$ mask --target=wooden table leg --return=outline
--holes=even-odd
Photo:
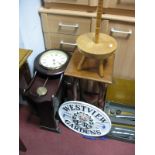
[[[99,88],[100,92],[99,90],[98,103],[98,107],[102,109],[103,111],[105,104],[105,97],[107,89],[107,86],[109,85],[102,83],[99,82],[99,84],[98,82]]]
[[[79,79],[75,78],[74,77],[73,84],[73,100],[77,100],[78,98],[78,88],[77,90]]]

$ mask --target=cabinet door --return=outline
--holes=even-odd
[[[101,32],[108,34],[115,38],[117,42],[118,46],[118,47],[115,53],[114,74],[115,77],[123,78],[128,79],[134,79],[135,77],[135,28],[134,23],[124,22],[109,20],[103,20],[101,26]],[[92,30],[90,31],[94,31],[95,29],[96,20],[94,19],[93,18]]]
[[[74,49],[76,48],[76,40],[77,36],[67,35],[62,34],[50,33],[44,33],[44,35],[45,45],[46,49],[52,49],[50,48],[60,49],[71,52],[75,50]]]
[[[88,1],[90,0],[44,0],[45,3],[52,3],[50,2],[60,3],[73,4],[87,5],[88,5]]]
[[[135,10],[135,0],[104,0],[104,7],[109,8],[126,9],[129,10]]]
[[[109,21],[103,20],[103,26],[105,26],[105,28],[107,23],[106,34],[107,33],[112,36],[117,40],[118,46],[115,56],[114,71],[114,76],[117,77],[129,79],[134,79],[135,77],[135,28],[134,23],[121,22],[115,21]],[[104,29],[104,27],[101,28]]]
[[[90,18],[80,17],[70,16],[66,15],[57,15],[42,13],[41,16],[42,22],[43,32],[51,32],[65,34],[74,35],[78,35],[83,33],[90,32],[91,23],[91,19]]]

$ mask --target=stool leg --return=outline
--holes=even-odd
[[[99,74],[102,78],[104,75],[103,61],[104,62],[103,60],[99,60]]]
[[[82,57],[77,67],[77,70],[81,70],[82,68],[82,66],[84,62],[86,57],[83,55],[82,56]]]

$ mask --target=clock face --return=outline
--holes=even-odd
[[[67,61],[68,60],[68,56],[65,52],[58,50],[50,50],[42,54],[39,60],[39,64],[44,67],[48,69],[49,69],[53,70],[61,68]]]

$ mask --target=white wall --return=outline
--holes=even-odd
[[[41,0],[19,0],[19,48],[31,49],[34,52],[29,56],[28,61],[28,63],[30,68],[31,74],[32,76],[33,70],[33,63],[36,56],[41,52],[45,50],[43,36],[41,25],[40,17],[38,11],[41,5]]]

